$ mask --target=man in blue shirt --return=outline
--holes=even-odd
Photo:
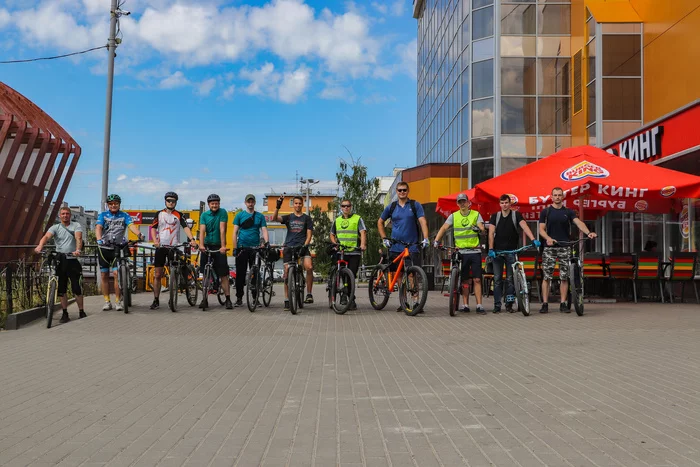
[[[255,211],[256,197],[252,194],[248,194],[245,198],[246,209],[238,213],[235,217],[233,223],[234,227],[233,236],[233,246],[236,257],[236,299],[235,306],[242,306],[247,271],[248,267],[252,265],[255,259],[255,255],[250,250],[240,251],[235,251],[239,248],[247,248],[258,247],[260,244],[261,232],[265,244],[269,243],[268,232],[265,217],[260,213]]]
[[[397,243],[393,243],[386,237],[385,222],[391,218],[391,235],[393,239],[409,243],[416,243],[420,240],[419,231],[423,238],[421,247],[425,248],[429,245],[428,236],[428,228],[423,207],[419,202],[409,199],[409,186],[407,182],[399,182],[396,187],[398,199],[385,208],[377,223],[378,231],[385,245],[389,250],[389,261],[393,261],[404,249],[404,245]],[[409,250],[413,265],[422,266],[422,260],[418,245],[412,245]],[[403,311],[403,307],[399,307],[396,311]]]

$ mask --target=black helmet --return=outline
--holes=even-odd
[[[165,194],[164,199],[172,198],[173,199],[178,200],[178,196],[177,193],[170,191]]]
[[[218,194],[210,194],[207,199],[207,203],[214,201],[219,201],[220,203],[220,198]]]
[[[107,197],[106,201],[107,203],[115,201],[121,203],[121,199],[119,195],[115,194],[111,194]]]

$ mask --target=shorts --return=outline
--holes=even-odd
[[[289,264],[292,260],[292,248],[295,247],[285,246],[283,250],[283,260],[284,264]],[[308,247],[303,247],[299,255],[302,258],[310,257],[311,255]]]
[[[482,275],[482,260],[481,253],[469,253],[461,255],[461,280],[464,281],[470,279],[481,279]]]
[[[63,259],[57,269],[58,283],[57,292],[59,296],[65,295],[67,291],[67,286],[68,280],[70,280],[72,292],[74,296],[78,296],[82,295],[82,267],[79,261],[75,259]]]
[[[98,247],[98,262],[101,272],[105,273],[111,271],[116,271],[117,267],[116,259],[117,255],[117,249],[120,248],[127,249],[127,246],[115,246],[114,249],[110,248],[106,248]]]
[[[559,272],[561,280],[568,280],[569,274],[569,260],[571,253],[570,247],[544,247],[542,255],[542,260],[543,280],[550,280],[553,278],[553,274],[556,262],[559,261]]]
[[[212,254],[213,262],[213,269],[217,276],[221,278],[229,276],[229,268],[226,255],[219,252]],[[209,253],[202,252],[200,258],[200,272],[204,272],[205,265],[208,263]],[[206,246],[207,249],[213,249],[218,248],[211,246]]]
[[[404,271],[409,265],[422,266],[422,258],[420,252],[411,252],[409,258],[405,258]],[[398,269],[398,262],[394,263],[393,262],[402,252],[393,252],[389,251],[389,262],[392,262],[389,271],[394,272]]]
[[[170,254],[172,258],[175,253],[174,248],[156,248],[154,256],[154,267],[164,267],[167,261],[169,254]]]

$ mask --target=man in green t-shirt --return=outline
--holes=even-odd
[[[200,217],[200,224],[199,247],[201,251],[200,264],[200,268],[202,272],[208,261],[208,254],[205,250],[218,250],[218,253],[212,253],[214,260],[214,270],[220,279],[226,298],[225,305],[226,309],[233,309],[233,305],[230,299],[229,276],[229,269],[227,261],[226,235],[228,219],[228,215],[225,209],[220,208],[220,197],[216,194],[211,194],[207,199],[209,210],[203,213]],[[204,308],[209,298],[204,296],[199,308]]]

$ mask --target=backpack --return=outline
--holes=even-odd
[[[516,219],[515,211],[511,211],[513,215],[511,216],[513,224],[517,232],[521,231],[520,230],[517,222]],[[502,211],[499,210],[496,216],[495,228],[497,229],[498,226],[502,217]],[[496,232],[494,229],[494,237],[496,236]]]
[[[417,233],[420,235],[421,229],[418,221],[417,210],[415,206],[415,201],[411,199],[408,200],[410,207],[414,215],[415,222],[416,228]],[[393,213],[397,206],[398,202],[399,201],[395,201],[390,204],[389,214],[388,218],[391,218]]]
[[[549,223],[549,218],[550,210],[552,209],[551,205],[544,210],[545,218],[545,227],[546,231],[548,231]],[[573,220],[572,218],[568,218],[569,230],[569,236],[570,240],[572,238],[573,230]],[[546,243],[547,242],[542,242],[541,246],[540,247],[540,252],[541,254],[543,250]],[[565,209],[569,209],[567,208],[565,207]]]

